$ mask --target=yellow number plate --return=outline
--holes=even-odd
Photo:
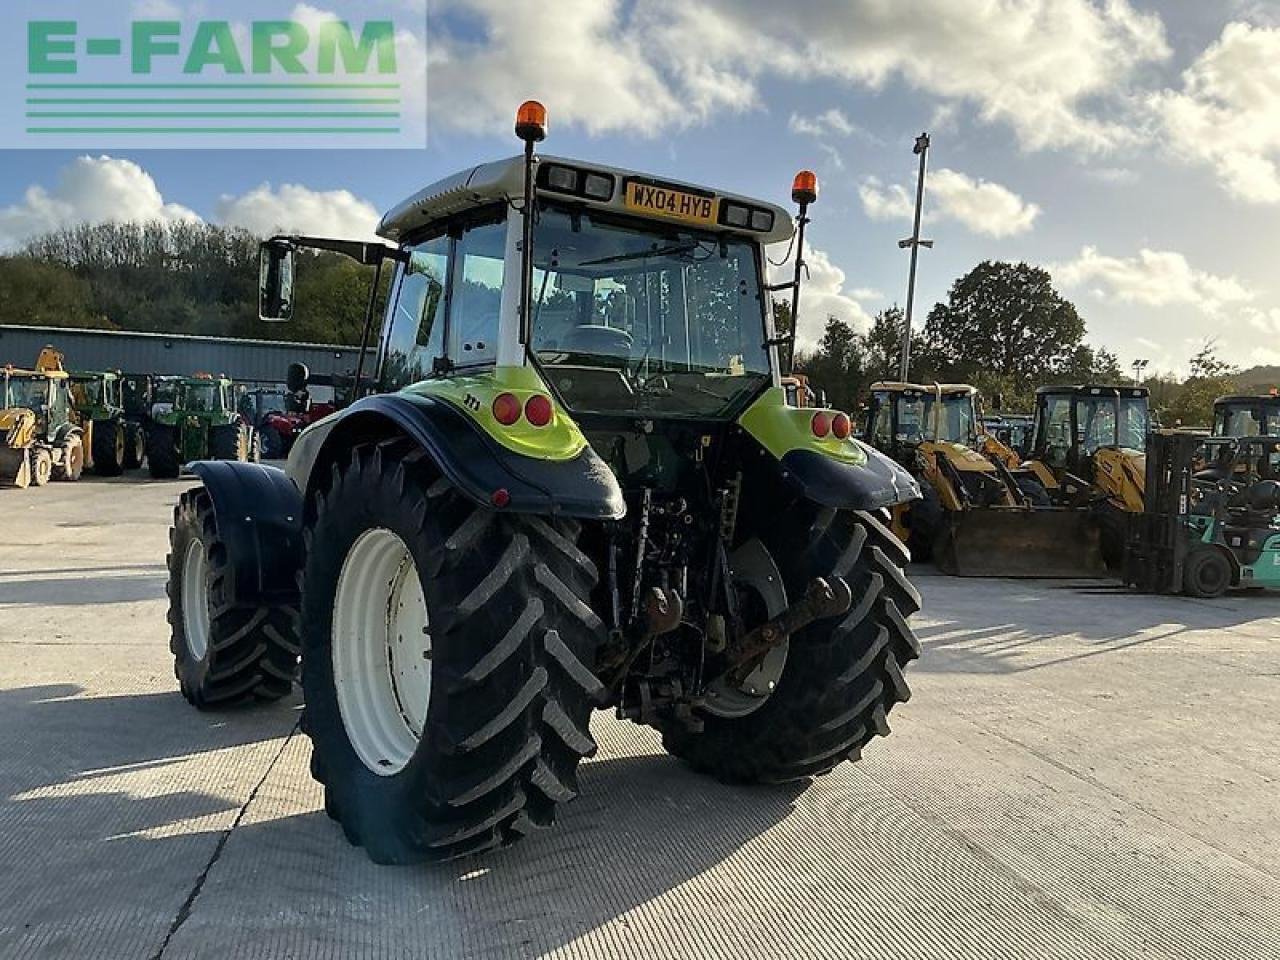
[[[654,215],[689,223],[704,225],[715,225],[720,205],[718,198],[701,196],[664,186],[629,181],[626,187],[625,204],[627,208],[648,215]]]

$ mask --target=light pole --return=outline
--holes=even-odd
[[[904,327],[900,355],[900,381],[907,382],[909,374],[912,324],[918,253],[920,247],[933,248],[933,241],[920,239],[920,233],[928,151],[930,147],[930,138],[926,131],[916,139],[912,152],[919,157],[919,165],[914,218],[913,237],[899,242],[900,249],[910,248],[911,252]]]
[[[1149,364],[1149,360],[1145,359],[1137,359],[1131,365],[1134,372],[1134,386],[1140,386],[1142,373]]]

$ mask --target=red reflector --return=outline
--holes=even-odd
[[[497,508],[502,509],[509,505],[511,498],[508,490],[504,488],[499,488],[491,493],[491,503]]]
[[[526,402],[524,412],[526,418],[530,424],[536,427],[543,427],[550,423],[553,415],[553,407],[549,398],[541,394],[534,394]]]
[[[815,436],[819,438],[826,438],[831,431],[832,424],[830,414],[823,412],[815,413],[811,422],[811,428]]]
[[[506,426],[511,426],[518,420],[521,414],[521,405],[517,397],[510,393],[502,393],[495,398],[492,405],[492,414],[499,424]]]
[[[844,440],[850,436],[852,428],[851,420],[847,414],[841,412],[836,414],[831,423],[831,433],[838,439]]]

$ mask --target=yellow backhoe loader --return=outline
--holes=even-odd
[[[1128,515],[1144,512],[1146,440],[1150,425],[1148,389],[1142,387],[1098,385],[1040,387],[1036,392],[1036,416],[1029,467],[1056,505],[1092,512],[1101,528],[1101,547],[1108,566],[1115,568],[1122,562]]]
[[[981,432],[974,387],[966,384],[935,384],[931,386],[897,382],[873,383],[863,431],[863,440],[891,456],[920,479],[924,498],[899,507],[894,514],[895,531],[906,537],[916,560],[933,560],[942,572],[963,576],[1048,577],[1095,577],[1104,573],[1097,527],[1087,511],[1053,505],[1045,488],[998,439]]]
[[[41,486],[52,480],[79,480],[84,464],[84,450],[81,430],[74,418],[68,391],[68,374],[62,369],[62,357],[57,351],[47,347],[42,351],[34,370],[21,370],[8,365],[0,369],[0,486],[18,487]]]

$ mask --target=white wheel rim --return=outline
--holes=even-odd
[[[431,642],[428,611],[416,565],[404,541],[389,529],[373,528],[359,535],[346,556],[338,581],[333,610],[331,654],[336,694],[344,728],[352,747],[368,769],[381,776],[394,776],[406,766],[419,744],[425,725],[432,683]]]
[[[207,578],[207,564],[204,546],[201,540],[193,539],[188,545],[183,562],[181,597],[185,640],[191,658],[197,661],[203,660],[208,650],[209,632],[209,600]]]

